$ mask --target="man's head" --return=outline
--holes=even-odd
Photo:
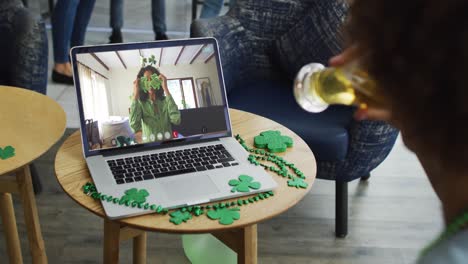
[[[414,150],[430,151],[435,155],[439,154],[444,165],[451,166],[465,165],[468,154],[468,126],[464,123],[468,122],[468,15],[468,0],[449,0],[442,2],[434,0],[416,0],[412,1],[394,0],[354,0],[351,7],[347,31],[351,43],[355,44],[361,57],[362,65],[376,81],[389,101],[393,118],[400,124],[405,139],[410,141],[408,145]]]

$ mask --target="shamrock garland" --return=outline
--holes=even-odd
[[[258,155],[249,154],[248,160],[253,164],[257,166],[259,165],[263,167],[267,170],[275,172],[279,175],[288,179],[293,180],[290,184],[288,180],[288,187],[304,188],[304,189],[308,187],[308,184],[304,181],[305,177],[303,173],[295,167],[295,165],[286,161],[281,157],[276,156],[275,154],[269,153],[264,150],[254,149],[249,148],[245,143],[245,141],[239,136],[241,135],[236,135],[235,137],[245,150],[251,153],[260,154]],[[272,162],[277,165],[279,169],[273,166],[269,166],[265,164],[261,164],[258,160],[268,161]],[[293,175],[288,173],[288,166],[298,176],[296,177]],[[295,182],[294,180],[299,178],[303,181],[296,180]]]
[[[278,131],[268,130],[270,131],[267,131],[261,132],[259,136],[254,137],[254,143],[255,147],[260,148],[266,148],[271,152],[273,153],[278,152],[282,152],[286,151],[287,147],[291,147],[293,144],[293,139],[287,136],[282,136],[280,132]]]
[[[5,160],[14,156],[15,156],[15,149],[11,146],[6,146],[4,149],[0,148],[0,159]]]
[[[178,225],[191,219],[195,216],[200,216],[205,214],[205,209],[208,210],[207,215],[210,219],[217,220],[219,219],[219,224],[232,224],[236,220],[240,219],[239,207],[245,205],[269,198],[275,194],[271,191],[263,193],[260,193],[253,197],[230,202],[222,202],[213,205],[184,207],[171,213],[169,221],[177,225]],[[168,210],[156,205],[151,205],[148,203],[137,203],[137,201],[141,202],[142,198],[146,198],[145,192],[139,192],[145,189],[139,191],[135,188],[127,190],[125,195],[121,198],[106,195],[98,192],[94,184],[88,182],[83,187],[83,193],[97,200],[109,202],[123,206],[137,207],[141,209],[153,211],[158,214],[166,214]],[[230,208],[233,210],[225,210]]]
[[[238,178],[239,180],[234,179],[230,180],[228,184],[231,186],[235,186],[234,187],[231,191],[232,192],[249,192],[251,188],[252,189],[259,189],[262,185],[258,182],[252,182],[253,178],[249,176],[245,175],[240,175]]]
[[[226,208],[220,208],[222,209],[208,211],[207,215],[210,219],[214,220],[218,220],[219,218],[219,223],[223,225],[228,225],[232,224],[235,220],[239,220],[240,218],[240,208],[237,207],[233,208],[228,208],[224,207]]]

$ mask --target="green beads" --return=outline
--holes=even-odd
[[[162,213],[164,209],[163,210],[162,206],[158,206],[156,209],[156,213]]]

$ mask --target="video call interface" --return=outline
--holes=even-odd
[[[220,82],[218,76],[216,55],[213,44],[202,44],[144,49],[112,51],[89,53],[80,53],[75,56],[85,122],[86,138],[90,150],[124,147],[139,144],[169,141],[202,135],[219,134],[227,132],[225,112]]]

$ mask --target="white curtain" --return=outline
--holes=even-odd
[[[109,117],[108,97],[106,88],[107,84],[107,80],[100,75],[91,70],[87,67],[80,64],[78,64],[78,70],[81,90],[83,105],[85,119],[92,119],[99,122],[100,129],[103,121],[108,119]]]

